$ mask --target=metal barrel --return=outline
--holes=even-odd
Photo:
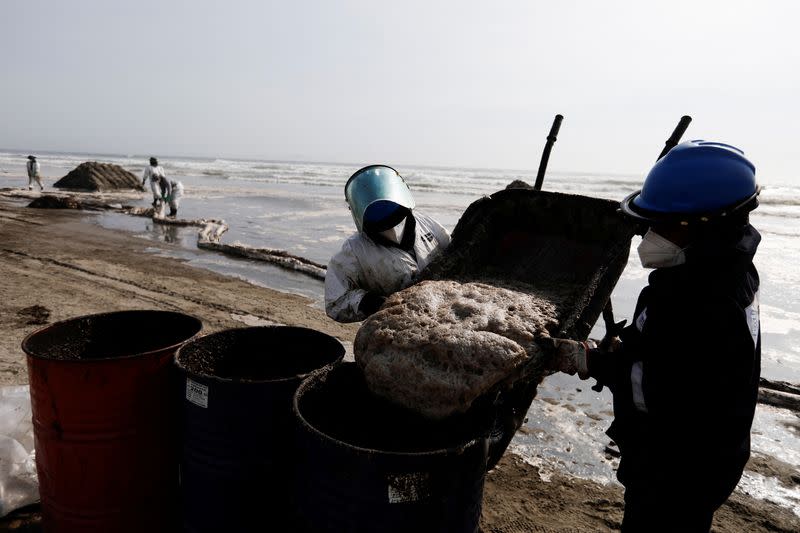
[[[346,351],[338,340],[321,332],[301,327],[269,326],[226,330],[194,340],[181,348],[176,357],[182,418],[182,452],[180,469],[183,510],[183,530],[188,532],[251,531],[292,531],[278,527],[293,520],[290,490],[294,466],[294,431],[291,404],[294,392],[303,379],[314,371],[342,360]]]
[[[109,532],[174,531],[176,521],[177,457],[174,410],[171,406],[171,361],[179,345],[198,333],[203,325],[198,319],[184,314],[163,311],[137,310],[83,316],[50,325],[27,336],[22,343],[27,359],[31,396],[37,471],[39,478],[44,530],[50,532]]]
[[[389,404],[370,393],[356,364],[344,363],[332,369],[310,376],[298,389],[294,397],[293,410],[297,423],[298,469],[294,491],[301,531],[313,532],[384,533],[476,533],[481,511],[488,447],[484,423],[464,417],[435,423]]]

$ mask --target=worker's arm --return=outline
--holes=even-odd
[[[151,173],[150,167],[146,167],[143,172],[142,185],[143,186],[145,186],[148,178],[150,177]]]
[[[370,309],[362,309],[362,299],[367,298],[365,305],[370,303],[367,290],[361,288],[362,273],[360,265],[352,250],[349,241],[346,241],[339,252],[333,256],[328,265],[325,280],[325,306],[327,315],[334,320],[341,322],[353,322],[362,320],[368,316]]]

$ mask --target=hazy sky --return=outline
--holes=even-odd
[[[685,137],[721,140],[741,147],[755,163],[762,182],[800,181],[800,2],[792,1],[486,1],[323,1],[213,1],[3,0],[0,4],[0,147],[21,149],[300,160],[363,163],[422,164],[535,169],[554,114],[566,116],[551,161],[552,170],[627,173],[645,173],[682,114],[695,118]]]

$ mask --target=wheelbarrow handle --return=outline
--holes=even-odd
[[[657,159],[658,161],[669,152],[680,140],[692,120],[691,116],[685,115],[681,119],[671,135],[667,140],[663,149]]]
[[[556,141],[560,128],[563,119],[563,115],[557,114],[555,117],[549,133],[547,137],[547,141],[544,148],[540,162],[534,187],[535,190],[541,190],[542,185],[550,154],[553,145]]]

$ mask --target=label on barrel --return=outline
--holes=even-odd
[[[418,473],[387,474],[388,492],[388,503],[395,503],[414,502],[430,498],[430,480],[429,473],[425,472],[416,472]]]
[[[209,391],[208,386],[193,381],[187,378],[186,389],[186,399],[190,402],[200,407],[207,408],[208,406],[208,393]]]

